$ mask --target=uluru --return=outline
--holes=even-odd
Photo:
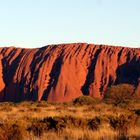
[[[28,100],[38,101],[45,100],[53,102],[64,102],[73,100],[73,99],[83,95],[87,95],[101,99],[104,95],[105,90],[112,85],[115,85],[125,83],[131,84],[135,86],[135,90],[140,90],[140,48],[134,48],[120,47],[104,45],[98,45],[82,43],[74,43],[72,44],[49,45],[41,48],[28,49],[22,48],[11,47],[5,48],[7,47],[0,48],[0,101],[10,101],[17,102],[21,101]]]

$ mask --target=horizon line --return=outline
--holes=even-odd
[[[8,48],[12,48],[10,47],[17,48],[25,49],[23,48],[28,49],[33,49],[45,47],[50,46],[57,45],[60,46],[58,45],[63,45],[78,44],[85,44],[90,45],[105,46],[112,47],[123,48],[138,49],[140,49],[140,47],[132,47],[124,45],[112,45],[114,44],[110,45],[112,44],[100,43],[94,43],[80,42],[72,42],[74,43],[70,42],[69,43],[63,42],[65,43],[50,43],[46,45],[43,45],[39,47],[22,47],[22,44],[21,46],[17,45],[10,45],[0,46],[0,48],[5,48],[3,47]]]

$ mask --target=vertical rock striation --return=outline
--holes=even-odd
[[[97,45],[82,43],[76,43],[72,44],[51,45],[40,48],[34,49],[25,49],[12,47],[6,48],[0,48],[0,101],[11,101],[36,100],[43,100],[63,102],[64,101],[69,101],[79,96],[84,95],[88,95],[99,98],[102,98],[107,87],[114,84],[127,83],[132,84],[136,86],[139,94],[140,94],[140,49],[127,48],[121,47],[117,47],[101,45]]]

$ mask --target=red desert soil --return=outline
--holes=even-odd
[[[40,48],[34,49],[25,49],[12,47],[6,48],[0,48],[0,101],[12,101],[35,100],[43,100],[63,102],[64,101],[69,101],[79,96],[84,95],[88,95],[99,98],[103,97],[104,92],[108,86],[115,84],[125,83],[134,84],[139,91],[140,89],[140,49],[129,48],[100,45],[89,44],[83,43],[76,43],[72,44],[51,45]]]

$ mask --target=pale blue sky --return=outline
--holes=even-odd
[[[101,44],[106,44],[119,45],[133,47],[140,47],[140,0],[0,0],[0,46],[9,46],[13,45],[19,47],[40,47],[49,44],[67,43],[76,42],[83,42]]]

